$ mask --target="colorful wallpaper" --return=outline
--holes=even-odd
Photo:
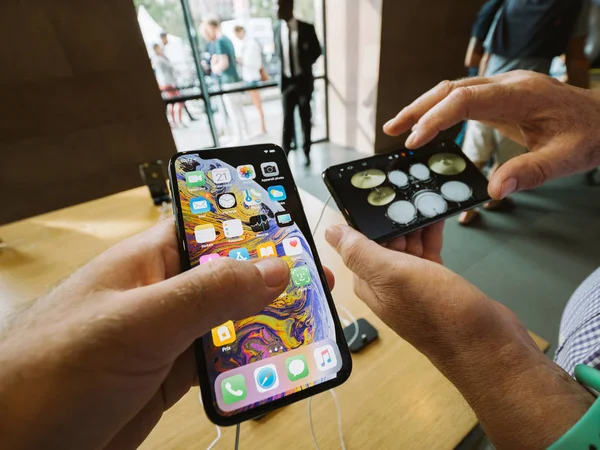
[[[222,373],[315,342],[336,338],[333,320],[310,248],[297,224],[281,228],[276,221],[276,213],[287,211],[295,218],[301,216],[301,204],[295,192],[292,178],[284,173],[270,181],[262,182],[265,178],[258,172],[255,180],[241,180],[238,176],[236,167],[217,159],[204,160],[194,155],[186,155],[178,159],[175,164],[183,218],[185,225],[188,251],[192,267],[198,266],[200,257],[217,253],[222,257],[228,257],[231,250],[243,248],[248,249],[251,259],[258,258],[257,247],[272,240],[276,247],[278,256],[287,262],[291,268],[307,267],[313,280],[307,287],[296,287],[291,283],[283,295],[256,316],[235,322],[236,341],[226,350],[214,346],[210,334],[203,338],[209,377],[214,390],[215,378]],[[198,225],[214,224],[217,234],[216,240],[208,244],[197,244],[194,230]],[[243,224],[244,236],[231,240],[225,237],[222,222],[238,218]],[[285,256],[283,245],[284,238],[300,238],[304,252],[298,256]],[[202,170],[207,180],[204,187],[187,187],[184,173]],[[190,200],[203,196],[210,201],[210,211],[204,214],[193,214],[190,209]],[[216,202],[220,194],[235,193],[237,207],[223,211]],[[231,174],[231,182],[224,184],[216,184],[211,175],[211,170],[219,168],[228,168]],[[276,185],[284,186],[288,198],[281,203],[270,199],[267,189]],[[251,218],[261,214],[267,217],[269,226],[268,231],[252,231]],[[247,206],[244,201],[245,196],[252,195],[252,190],[262,194],[262,204]],[[260,161],[245,161],[260,172]]]

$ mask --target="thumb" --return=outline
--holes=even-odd
[[[488,188],[488,193],[493,199],[500,200],[515,192],[523,190],[533,189],[556,177],[560,176],[560,158],[553,161],[551,149],[542,149],[524,154],[512,159],[501,166],[495,173],[490,181]]]
[[[272,302],[285,290],[289,282],[289,268],[285,262],[276,258],[260,259],[255,263],[235,261],[229,258],[223,258],[183,273],[160,283],[139,288],[128,292],[134,299],[128,306],[127,314],[136,314],[135,338],[141,342],[151,342],[155,345],[165,345],[167,351],[181,353],[197,339],[215,327],[229,320],[241,319],[255,314]]]
[[[389,259],[386,256],[391,252],[350,227],[345,225],[337,225],[327,229],[325,235],[327,241],[340,255],[345,265],[355,274],[360,278],[370,283],[375,282],[385,276],[391,264],[397,264],[402,258],[401,253],[394,253],[399,258]]]

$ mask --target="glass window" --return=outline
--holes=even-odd
[[[327,139],[327,125],[326,102],[326,84],[324,79],[315,80],[315,87],[311,104],[312,104],[312,113],[313,120],[312,140],[313,142]]]

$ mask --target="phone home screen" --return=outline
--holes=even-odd
[[[287,262],[291,272],[290,284],[283,294],[257,315],[238,321],[228,321],[215,327],[210,333],[202,338],[202,348],[214,406],[220,416],[228,416],[246,411],[336,378],[348,369],[337,342],[336,325],[323,285],[322,274],[313,258],[312,240],[306,240],[309,230],[285,155],[279,148],[248,147],[235,150],[224,150],[182,154],[174,162],[180,214],[185,230],[185,246],[191,267],[208,264],[219,258],[230,258],[241,261],[250,261],[257,258],[278,257]]]

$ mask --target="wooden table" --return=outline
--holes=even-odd
[[[365,317],[380,331],[380,339],[361,353],[353,356],[354,370],[348,382],[336,390],[342,411],[345,444],[350,449],[452,449],[476,426],[476,418],[457,390],[418,352],[384,325],[353,293],[350,273],[343,265],[339,257],[324,241],[323,232],[326,226],[344,221],[332,208],[327,208],[315,240],[322,259],[336,274],[337,286],[334,292],[335,302],[349,309],[355,317]],[[0,251],[0,319],[20,304],[33,300],[87,261],[113,244],[156,223],[160,215],[158,209],[152,206],[146,188],[141,188],[0,227],[0,236],[8,246]],[[198,389],[194,388],[167,413],[143,445],[141,449],[206,449],[216,436],[216,429],[206,418],[198,401]],[[241,448],[279,449],[285,446],[296,449],[314,448],[309,429],[306,400],[282,409],[258,421],[242,424]],[[330,395],[326,393],[313,398],[313,419],[319,446],[323,449],[339,448],[335,406]],[[322,209],[322,202],[303,192],[303,200],[310,222],[314,225]],[[235,429],[227,427],[215,449],[233,448]],[[534,336],[538,345],[545,350],[548,344],[543,340]]]

